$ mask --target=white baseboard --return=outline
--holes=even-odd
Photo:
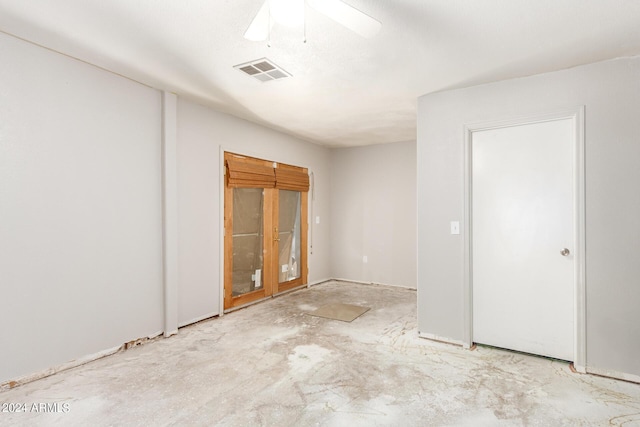
[[[586,372],[590,374],[622,380],[636,383],[640,383],[640,376],[632,374],[624,373],[611,370],[596,368],[586,366]]]
[[[576,365],[575,362],[571,362],[573,363],[573,367],[577,373],[586,374],[587,372],[586,367],[581,365]]]
[[[640,376],[638,375],[591,367],[587,367],[574,365],[576,371],[583,374],[590,374],[626,381],[640,384]],[[460,346],[464,348],[468,348],[463,341],[457,340],[428,333],[421,332],[417,333],[420,338],[430,339],[429,340]]]
[[[334,279],[329,278],[325,278],[325,279],[316,280],[316,281],[308,283],[307,286],[308,288],[314,286],[322,284],[333,281]]]
[[[456,340],[449,338],[440,336],[433,334],[421,332],[418,332],[418,336],[421,338],[429,339],[430,340],[458,346],[463,347],[465,347],[464,343],[460,340]]]
[[[215,311],[216,312],[211,312],[201,316],[179,323],[178,326],[179,328],[208,319],[219,315],[219,312]]]
[[[367,282],[358,280],[342,278],[332,278],[334,279],[330,279],[330,281],[334,281],[351,283],[367,285],[374,285],[387,286],[405,289],[412,290],[416,290],[416,288],[401,285],[381,283],[377,282]]]

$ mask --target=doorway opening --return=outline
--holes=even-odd
[[[465,232],[464,344],[466,348],[478,343],[572,361],[577,370],[585,371],[585,350],[584,175],[584,108],[520,119],[466,126],[465,157]]]

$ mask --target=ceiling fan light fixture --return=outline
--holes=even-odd
[[[363,37],[370,38],[376,35],[380,30],[382,26],[381,22],[377,20],[357,9],[339,0],[308,0],[309,6]]]
[[[304,15],[305,0],[268,0],[270,5],[270,13],[274,21],[281,25],[289,27],[297,27],[303,25],[305,16]]]
[[[244,34],[244,38],[251,41],[262,41],[267,40],[272,23],[270,22],[269,1],[266,0],[261,7]]]
[[[305,5],[307,4],[317,11],[363,37],[368,38],[375,36],[381,29],[382,23],[363,12],[339,0],[265,0],[244,34],[245,38],[252,41],[262,41],[270,39],[270,32],[274,23],[284,26],[294,27],[305,26],[305,34],[304,41],[306,41]]]

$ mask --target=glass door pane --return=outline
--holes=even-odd
[[[263,220],[263,213],[264,197],[262,188],[234,188],[233,193],[233,237],[232,246],[233,250],[232,285],[232,296],[237,296],[263,288],[263,243],[264,239]]]
[[[278,271],[279,283],[283,283],[292,281],[301,277],[301,229],[300,225],[301,211],[301,193],[296,191],[280,190],[279,195],[278,230]]]

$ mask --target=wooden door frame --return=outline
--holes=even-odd
[[[472,141],[474,132],[567,119],[573,120],[574,134],[573,154],[574,166],[573,177],[574,265],[574,366],[579,372],[586,373],[586,255],[585,237],[586,233],[585,222],[585,141],[584,134],[585,106],[579,106],[574,108],[536,115],[496,121],[467,124],[464,127],[464,217],[463,226],[464,244],[463,321],[463,346],[470,349],[473,344],[473,289],[472,264],[473,260],[472,245],[472,214],[471,210],[472,194]]]
[[[288,291],[308,284],[308,256],[309,250],[308,246],[309,220],[308,215],[309,209],[308,205],[309,201],[308,195],[311,190],[301,193],[301,278],[285,283],[284,286],[278,286],[277,268],[271,271],[276,277],[272,279],[276,289],[272,289],[265,283],[262,292],[272,291],[260,299],[237,304],[225,309],[226,296],[225,287],[229,267],[232,269],[232,264],[227,265],[226,261],[231,255],[226,253],[227,247],[232,248],[226,245],[227,239],[232,239],[232,236],[226,236],[225,206],[230,202],[226,199],[230,196],[231,192],[227,192],[225,157],[226,153],[263,160],[280,164],[304,169],[309,173],[310,169],[305,166],[294,166],[284,162],[266,160],[259,154],[248,154],[220,146],[219,154],[220,180],[219,234],[220,238],[219,242],[220,254],[219,262],[221,267],[219,271],[220,315],[235,309],[264,300]],[[268,239],[273,245],[273,231],[274,215],[267,215],[265,222],[264,239]],[[264,199],[265,204],[277,201],[277,197],[268,197],[268,192],[278,192],[276,188],[266,188]],[[273,251],[268,251],[263,260],[263,266],[268,262],[275,264],[273,257]],[[268,210],[273,212],[273,206]]]

